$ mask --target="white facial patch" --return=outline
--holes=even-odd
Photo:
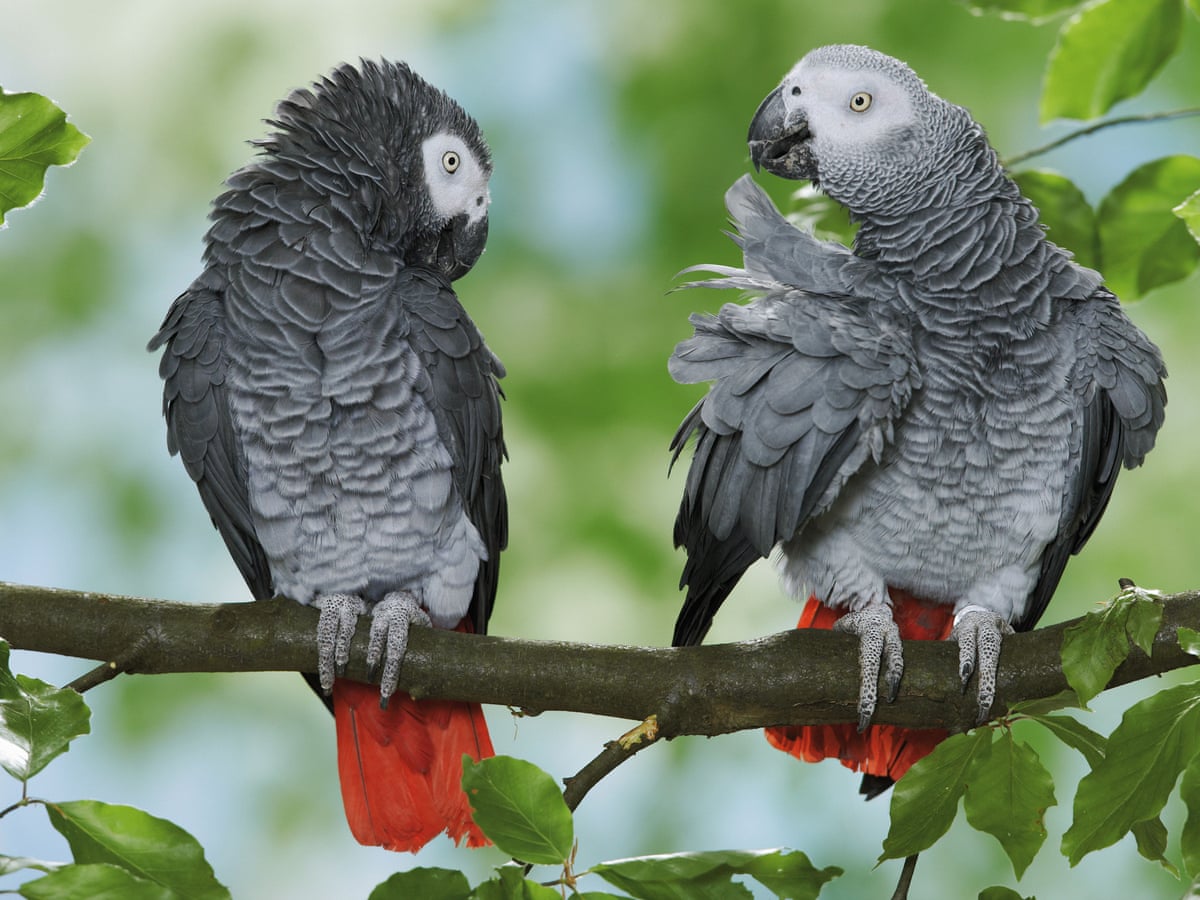
[[[421,145],[426,185],[435,212],[440,216],[449,219],[465,213],[472,224],[486,215],[490,201],[488,186],[488,175],[465,142],[456,135],[441,132],[426,139]]]
[[[813,132],[820,139],[838,139],[860,143],[886,137],[892,130],[912,124],[914,113],[911,99],[905,89],[884,73],[868,70],[853,72],[845,69],[805,63],[804,59],[783,78],[782,100],[789,116],[800,110],[808,121]],[[870,98],[862,103],[862,94]]]

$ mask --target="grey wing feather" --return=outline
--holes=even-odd
[[[163,348],[159,371],[164,381],[163,409],[167,424],[169,452],[179,455],[189,475],[196,483],[204,505],[256,600],[273,596],[270,568],[256,535],[249,507],[245,467],[241,460],[225,393],[224,310],[220,293],[198,283],[175,300],[157,334],[149,341],[148,350]]]
[[[1069,480],[1057,539],[1045,550],[1041,572],[1023,616],[1012,624],[1019,631],[1032,629],[1044,611],[1060,579],[1069,557],[1081,550],[1093,532],[1109,500],[1122,465],[1129,468],[1139,466],[1151,448],[1164,418],[1166,367],[1158,350],[1124,314],[1114,296],[1102,287],[1086,301],[1067,306],[1067,321],[1073,326],[1077,357],[1073,388],[1080,400],[1081,416],[1074,435],[1079,465]]]
[[[905,320],[884,304],[791,291],[772,294],[746,306],[726,305],[717,316],[693,316],[695,335],[678,346],[670,362],[670,373],[679,383],[714,382],[709,392],[684,421],[671,444],[676,459],[693,434],[696,446],[675,528],[676,545],[686,547],[688,557],[681,582],[689,591],[676,625],[675,644],[701,641],[715,612],[747,566],[799,532],[810,519],[827,509],[848,479],[892,437],[892,427],[920,382]]]
[[[496,591],[500,552],[508,545],[507,501],[499,467],[507,455],[503,437],[500,404],[503,394],[498,382],[506,374],[500,361],[486,345],[480,333],[444,278],[418,270],[408,270],[401,275],[397,287],[402,297],[408,323],[407,336],[422,360],[426,376],[416,386],[433,412],[440,436],[452,456],[455,484],[469,519],[480,533],[489,557],[481,563],[470,611],[475,633],[485,633]]]
[[[854,255],[844,245],[822,240],[799,230],[780,213],[768,195],[747,175],[737,180],[726,193],[725,204],[737,232],[729,234],[742,250],[745,264],[740,268],[711,265],[694,266],[683,270],[680,274],[705,271],[725,276],[721,279],[696,281],[683,286],[767,291],[786,287],[825,295],[851,295],[860,293],[871,277],[874,268],[869,262]]]

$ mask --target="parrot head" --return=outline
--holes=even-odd
[[[490,154],[477,123],[447,94],[425,81],[404,63],[364,61],[357,67],[344,63],[308,89],[298,89],[281,102],[271,123],[278,131],[259,143],[269,158],[259,166],[274,166],[283,171],[299,169],[299,177],[341,204],[353,207],[353,220],[361,226],[364,244],[391,247],[406,265],[427,268],[453,281],[468,272],[484,251],[488,230]]]
[[[749,126],[748,143],[753,164],[783,178],[809,180],[855,214],[903,212],[928,194],[944,176],[963,132],[976,127],[965,110],[934,95],[905,63],[868,48],[851,45],[832,45],[813,50],[791,69],[779,85],[760,104]]]

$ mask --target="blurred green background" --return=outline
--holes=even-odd
[[[249,598],[180,464],[166,455],[155,360],[142,349],[172,300],[198,272],[207,205],[230,171],[247,161],[276,100],[344,60],[383,56],[406,59],[479,118],[495,160],[490,248],[458,292],[508,369],[506,413],[512,534],[491,631],[499,635],[666,645],[680,600],[670,531],[683,473],[667,480],[667,442],[700,390],[673,385],[664,364],[673,345],[688,334],[687,314],[733,298],[716,292],[668,294],[675,272],[695,262],[735,262],[734,247],[724,237],[723,190],[749,168],[743,137],[756,104],[806,50],[826,42],[863,42],[908,60],[937,93],[971,108],[1003,155],[1035,146],[1067,129],[1036,126],[1040,75],[1056,29],[977,17],[953,0],[569,2],[231,2],[0,3],[0,85],[50,95],[93,140],[74,168],[51,171],[43,201],[10,217],[0,252],[0,580],[191,601],[235,601]],[[341,819],[330,719],[295,675],[123,678],[92,693],[93,732],[33,783],[39,797],[133,803],[194,832],[235,897],[363,897],[392,871],[417,865],[463,867],[475,877],[502,860],[496,851],[455,851],[444,839],[414,858],[356,846]],[[832,762],[803,767],[750,733],[712,740],[682,739],[640,755],[586,800],[577,816],[581,863],[651,852],[788,845],[848,871],[822,897],[888,896],[899,864],[871,869],[887,827],[887,801],[860,802],[856,777]],[[1045,621],[1075,617],[1113,593],[1119,576],[1171,591],[1197,587],[1195,473],[1200,326],[1194,277],[1135,306],[1131,315],[1164,349],[1171,371],[1168,421],[1146,469],[1125,475],[1100,531],[1070,568]],[[1184,888],[1124,843],[1069,870],[1057,850],[1082,764],[1030,734],[1060,781],[1047,845],[1019,887],[1038,895],[1178,897]],[[1036,161],[1065,171],[1096,201],[1139,162],[1200,148],[1196,121],[1109,131]],[[628,723],[556,714],[520,720],[489,710],[497,750],[528,758],[560,777],[573,773]],[[1013,878],[994,841],[960,824],[919,866],[914,897],[957,899]],[[790,627],[797,612],[761,563],[726,604],[709,640],[742,639]],[[1182,51],[1145,97],[1118,107],[1117,113],[1196,104],[1200,30],[1190,17]],[[59,858],[67,852],[34,809],[0,823],[0,852]],[[88,664],[19,652],[16,670],[64,683]],[[1147,684],[1101,697],[1087,723],[1106,734]],[[759,179],[784,204],[795,185]]]

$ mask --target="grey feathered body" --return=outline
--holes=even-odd
[[[728,277],[703,286],[744,288],[763,295],[745,306],[726,305],[716,317],[693,316],[697,334],[677,347],[670,370],[680,382],[713,381],[712,389],[683,423],[673,445],[677,455],[692,434],[698,441],[676,527],[676,542],[689,551],[682,581],[690,589],[676,628],[675,643],[698,643],[720,604],[749,564],[779,545],[784,582],[801,598],[811,592],[837,608],[886,602],[889,587],[955,606],[982,605],[1024,630],[1040,617],[1070,554],[1078,551],[1099,520],[1120,465],[1139,465],[1162,421],[1164,368],[1157,350],[1127,318],[1096,272],[1078,266],[1044,237],[1034,209],[1004,175],[978,127],[970,123],[948,157],[956,166],[940,174],[937,192],[903,208],[863,215],[854,253],[792,228],[748,177],[733,185],[727,199],[745,257],[744,268],[706,267]]]
[[[384,70],[365,63],[362,75],[347,67],[335,72],[323,98],[299,91],[280,107],[288,126],[264,142],[269,153],[229,178],[226,191],[214,203],[203,274],[174,304],[151,348],[166,344],[161,367],[170,449],[180,454],[255,597],[279,593],[306,604],[323,594],[354,594],[373,604],[391,591],[411,591],[439,627],[454,627],[471,608],[476,631],[484,631],[494,595],[499,552],[506,542],[506,503],[499,470],[504,453],[497,382],[504,370],[462,307],[445,275],[405,260],[406,212],[382,199],[397,190],[390,172],[371,161],[388,158],[388,148],[360,147],[364,134],[387,133],[381,118],[396,114],[394,101],[372,107],[370,89],[385,93],[414,75],[399,66]],[[343,99],[326,99],[339,86]]]

